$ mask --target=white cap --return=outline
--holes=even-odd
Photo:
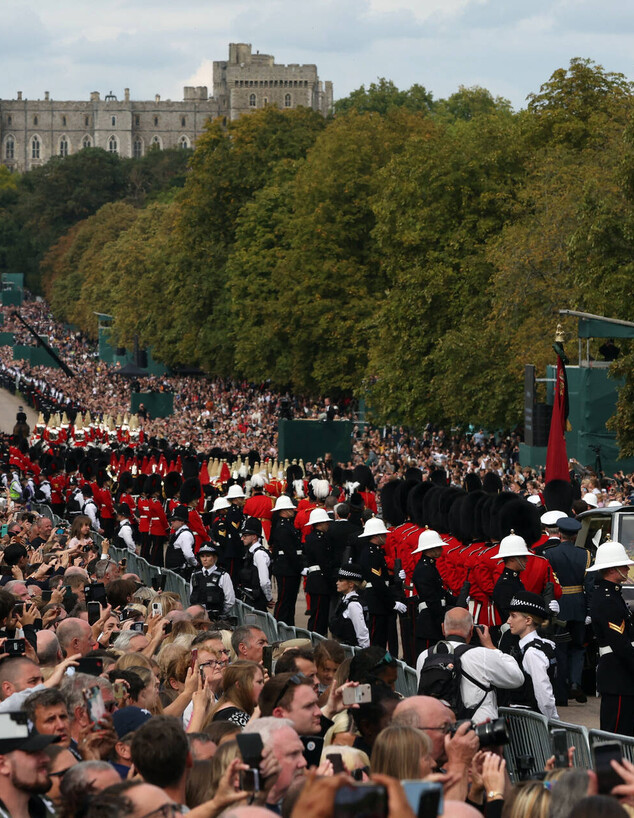
[[[622,502],[617,500],[611,500],[607,505],[608,508],[615,508],[622,507]]]
[[[583,501],[585,501],[587,505],[594,508],[598,508],[598,502],[597,498],[595,494],[591,492],[589,492],[582,497]]]
[[[316,508],[311,511],[309,519],[305,526],[310,526],[325,522],[329,523],[331,520],[324,508]]]
[[[223,509],[229,508],[231,504],[228,501],[225,497],[217,497],[214,502],[212,509],[212,513],[219,511]]]
[[[530,495],[527,497],[527,501],[532,504],[536,506],[541,506],[542,502],[539,496],[540,495],[535,494],[534,495]]]
[[[614,541],[607,541],[598,547],[596,552],[595,563],[586,570],[589,571],[596,571],[609,568],[624,567],[629,566],[634,564],[629,558],[624,547],[621,543]]]
[[[296,508],[289,496],[285,494],[281,494],[276,500],[272,511],[291,510],[296,510]]]
[[[229,489],[227,493],[226,498],[228,500],[239,498],[245,498],[246,496],[242,488],[239,484],[233,484]]]
[[[548,527],[555,527],[560,519],[567,516],[565,512],[554,510],[548,511],[541,515],[540,520],[541,524]]]
[[[437,532],[431,529],[427,529],[419,535],[417,548],[411,553],[413,554],[420,553],[434,548],[446,546],[446,544]]]
[[[359,538],[368,538],[380,535],[386,535],[388,531],[384,523],[381,519],[372,516],[366,523],[363,532],[359,535]]]
[[[498,553],[493,558],[501,560],[506,558],[528,556],[530,555],[525,540],[511,530],[511,533],[502,539]]]

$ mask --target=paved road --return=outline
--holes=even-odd
[[[36,423],[38,417],[37,413],[25,404],[21,396],[17,395],[11,395],[6,389],[0,389],[0,429],[2,432],[11,433],[16,422],[16,416],[19,406],[23,406],[24,410],[27,415],[28,422],[32,431]]]

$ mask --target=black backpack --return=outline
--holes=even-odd
[[[484,701],[493,688],[485,686],[463,670],[461,662],[461,656],[470,649],[471,645],[461,644],[454,648],[450,642],[440,641],[430,649],[421,670],[418,688],[418,695],[430,696],[446,702],[455,714],[457,720],[470,719]],[[469,708],[465,707],[462,697],[461,688],[461,681],[463,677],[484,692],[480,701],[474,706]]]

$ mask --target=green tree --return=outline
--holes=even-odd
[[[415,84],[408,90],[399,90],[393,82],[384,78],[378,78],[377,83],[371,83],[367,89],[364,85],[334,103],[335,115],[342,115],[354,110],[358,113],[369,113],[374,112],[384,115],[395,108],[403,108],[415,112],[428,112],[432,110],[433,102],[433,95],[419,84]]]

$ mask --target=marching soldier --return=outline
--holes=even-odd
[[[416,623],[416,641],[418,653],[429,648],[443,638],[442,629],[446,607],[455,605],[455,599],[444,588],[441,576],[436,566],[436,560],[441,554],[446,544],[435,530],[426,529],[419,536],[418,545],[413,554],[422,554],[413,572],[413,583],[416,589],[419,601],[418,606],[418,615]]]
[[[227,543],[222,556],[222,565],[229,573],[235,585],[245,556],[243,542],[240,532],[245,518],[243,508],[246,498],[242,486],[235,484],[229,488],[226,498],[230,505],[225,514],[227,537]]]
[[[230,504],[225,497],[217,497],[214,501],[211,513],[212,518],[211,533],[212,540],[219,546],[219,563],[224,566],[224,555],[227,549],[230,539],[230,535],[227,528],[226,513],[230,506]]]
[[[590,615],[599,646],[599,657],[597,671],[597,688],[601,696],[600,729],[629,736],[634,736],[634,695],[632,683],[634,676],[634,622],[630,611],[622,596],[621,585],[627,581],[629,568],[634,562],[629,559],[622,543],[608,541],[598,547],[594,565],[587,570],[598,574],[590,605]]]
[[[202,544],[198,551],[198,556],[201,563],[201,569],[194,571],[190,580],[190,605],[200,604],[205,607],[212,621],[229,615],[235,603],[235,593],[229,574],[217,565],[218,555],[218,547],[210,541]]]
[[[588,613],[589,601],[593,589],[595,576],[591,573],[586,576],[586,572],[592,560],[588,550],[576,546],[575,541],[582,524],[573,517],[563,516],[557,522],[559,538],[549,541],[543,553],[550,563],[562,587],[562,595],[559,601],[560,607],[560,619],[565,621],[569,640],[565,642],[555,641],[555,648],[558,664],[558,681],[563,685],[568,684],[570,695],[580,703],[584,703],[588,700],[581,686],[585,649],[585,620]]]
[[[252,495],[245,501],[243,512],[246,516],[253,516],[261,521],[263,529],[263,534],[268,542],[271,533],[273,502],[272,498],[264,493],[264,489],[266,482],[265,475],[261,473],[257,473],[251,477]]]
[[[322,508],[315,508],[311,512],[305,527],[311,529],[305,540],[304,550],[307,569],[306,593],[310,598],[310,614],[308,622],[308,629],[327,637],[329,619],[330,603],[334,590],[334,557],[331,543],[327,536],[327,532],[331,522],[327,512]]]
[[[284,494],[277,498],[273,511],[273,524],[271,529],[270,544],[273,556],[272,573],[276,577],[278,590],[277,600],[274,610],[275,619],[290,626],[294,626],[295,610],[304,563],[300,532],[296,529],[293,522],[296,511],[295,507],[288,495]]]

